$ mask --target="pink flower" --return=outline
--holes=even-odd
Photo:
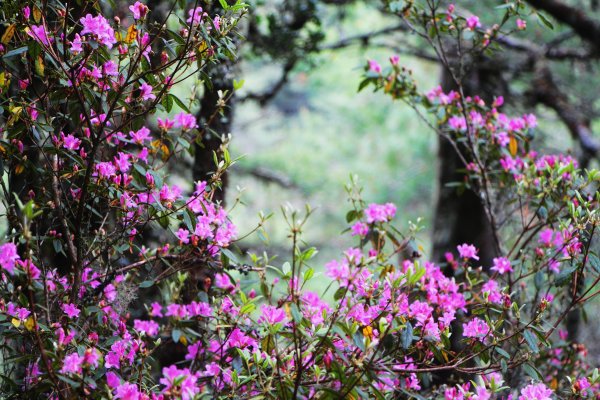
[[[152,93],[153,87],[148,84],[144,82],[140,87],[140,95],[143,101],[156,99],[156,96]]]
[[[259,323],[265,323],[269,325],[274,325],[278,323],[287,323],[287,318],[285,312],[283,309],[268,305],[264,304],[261,307],[261,314],[257,321]]]
[[[453,116],[448,120],[448,124],[452,130],[459,131],[463,131],[467,129],[466,121],[464,117],[460,116]]]
[[[153,317],[163,317],[162,308],[162,307],[159,303],[155,302],[151,304],[151,308],[149,314]]]
[[[196,118],[192,115],[188,113],[183,112],[179,112],[175,117],[175,126],[180,127],[184,130],[187,130],[192,129],[197,127],[196,120]]]
[[[102,70],[104,75],[107,76],[118,76],[119,72],[118,70],[118,66],[114,61],[110,60],[109,60],[102,65]]]
[[[157,124],[160,130],[167,132],[165,131],[167,131],[174,126],[175,122],[170,120],[167,118],[164,119],[164,120],[160,118],[157,118]]]
[[[202,7],[195,7],[197,8],[188,11],[188,15],[189,17],[186,21],[189,25],[193,26],[199,24],[202,20],[203,16],[207,14],[203,12],[203,11]]]
[[[78,34],[76,34],[75,37],[71,43],[71,46],[70,51],[74,54],[76,55],[83,51],[81,36]]]
[[[351,228],[351,235],[354,236],[359,236],[363,237],[367,235],[368,231],[368,225],[362,222],[356,222]]]
[[[343,283],[347,282],[350,274],[350,270],[348,264],[345,260],[341,263],[336,260],[333,260],[325,265],[327,271],[326,275],[335,280],[341,281]]]
[[[141,19],[145,17],[149,10],[147,6],[144,4],[138,1],[137,0],[135,4],[129,7],[129,9],[132,13],[135,20],[137,20]]]
[[[68,150],[76,151],[79,150],[81,144],[81,140],[77,139],[74,135],[70,134],[65,136],[62,132],[61,132],[63,143],[63,147]]]
[[[37,279],[41,276],[41,271],[35,265],[31,260],[28,259],[24,261],[18,260],[17,263],[31,278],[32,279]]]
[[[38,42],[48,46],[52,43],[53,38],[49,37],[48,36],[44,25],[32,25],[30,30],[27,30],[27,34]]]
[[[142,127],[137,131],[136,132],[130,131],[129,134],[130,136],[133,141],[138,144],[143,144],[143,142],[151,139],[150,134],[150,130],[146,127]]]
[[[575,387],[577,391],[582,392],[591,387],[591,385],[588,380],[588,379],[584,377],[577,380],[574,386]]]
[[[500,274],[503,274],[513,272],[513,270],[510,262],[507,258],[503,257],[498,257],[500,258],[494,258],[493,261],[494,266],[490,269],[496,271]]]
[[[140,333],[144,334],[144,333],[148,336],[156,336],[158,333],[160,328],[159,324],[154,321],[150,320],[147,321],[143,320],[139,320],[135,319],[134,322],[134,329]]]
[[[458,246],[457,245],[457,249],[461,258],[468,259],[470,258],[475,260],[479,260],[479,258],[477,255],[477,250],[474,245],[463,244]]]
[[[490,328],[487,323],[479,318],[474,318],[474,319],[463,325],[463,337],[475,338],[481,341],[490,333]]]
[[[82,365],[84,361],[84,357],[79,356],[77,353],[73,353],[65,357],[63,365],[59,372],[63,374],[78,374],[78,375],[82,373]]]
[[[30,17],[31,10],[29,6],[27,6],[22,9],[23,15],[25,19],[29,19]]]
[[[474,16],[474,15],[467,18],[466,25],[467,29],[471,30],[472,31],[476,29],[477,28],[481,27],[481,24],[478,16]]]
[[[79,316],[80,312],[80,311],[74,304],[66,303],[62,304],[61,308],[66,315],[70,318],[75,318]]]
[[[14,269],[16,261],[20,259],[19,255],[17,253],[17,248],[15,244],[11,243],[7,243],[0,246],[0,266],[10,274],[13,275],[14,273]]]
[[[393,55],[391,56],[390,57],[390,63],[395,66],[398,65],[400,59],[398,55]]]
[[[553,391],[545,386],[542,382],[538,384],[531,384],[527,386],[521,390],[521,394],[518,399],[521,400],[551,400],[551,396],[553,393]]]
[[[520,30],[525,30],[527,25],[526,21],[521,19],[517,19],[516,21],[517,29]]]
[[[132,383],[124,383],[116,387],[114,399],[127,400],[141,400],[143,397],[138,388],[136,384]]]
[[[368,60],[369,71],[379,74],[382,72],[382,69],[379,63],[374,60]]]
[[[99,43],[104,45],[110,49],[116,42],[114,31],[105,18],[100,15],[93,17],[90,13],[79,20],[83,26],[83,30],[81,31],[81,35],[90,34]]]
[[[383,205],[371,203],[364,211],[368,223],[379,222],[386,222],[390,220],[395,216],[396,210],[395,205],[391,203],[387,203]]]
[[[189,242],[189,236],[190,232],[186,229],[181,228],[177,231],[176,235],[180,242],[184,244],[188,244]]]
[[[217,273],[215,276],[215,285],[219,288],[226,290],[233,288],[234,286],[231,282],[231,281],[228,275],[223,273]]]

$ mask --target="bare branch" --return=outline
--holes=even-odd
[[[535,101],[545,105],[553,109],[569,130],[572,136],[579,144],[582,150],[582,154],[580,160],[582,167],[586,167],[592,157],[597,156],[600,149],[600,145],[593,137],[590,120],[587,117],[579,108],[570,102],[567,95],[560,90],[555,81],[549,68],[545,65],[541,65],[536,68],[535,78],[532,83],[532,88],[531,92]]]
[[[578,36],[588,42],[598,50],[600,49],[600,24],[595,20],[588,17],[582,9],[573,7],[557,0],[526,0],[532,6],[546,12],[558,21],[571,27]]]

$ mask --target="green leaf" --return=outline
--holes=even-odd
[[[552,30],[554,29],[554,27],[552,23],[548,20],[548,18],[538,11],[536,14],[537,14],[537,16],[542,23]]]
[[[240,264],[236,256],[233,252],[228,249],[224,248],[222,248],[221,251],[221,253],[227,257],[228,259],[236,264]]]
[[[308,281],[309,280],[313,277],[314,273],[314,269],[312,268],[308,268],[303,274],[303,278],[304,282]]]
[[[528,375],[532,378],[536,380],[542,380],[542,376],[541,375],[534,366],[528,363],[526,363],[522,365],[522,366],[525,372]]]
[[[593,267],[596,272],[600,274],[600,259],[594,254],[590,253],[589,255],[588,253],[588,260],[589,264]]]
[[[536,336],[529,330],[525,330],[523,334],[523,336],[525,340],[530,348],[534,353],[539,353],[538,340]]]
[[[2,58],[5,59],[7,59],[23,53],[27,51],[28,49],[27,45],[22,47],[18,48],[7,52]]]
[[[510,356],[508,352],[507,352],[503,349],[499,347],[495,347],[495,351],[503,357],[507,359],[510,359]]]
[[[292,303],[290,306],[290,311],[295,322],[298,323],[302,321],[302,315],[296,303]]]
[[[559,274],[555,277],[555,285],[557,286],[561,286],[565,284],[570,280],[572,274],[576,269],[577,271],[577,267],[576,265],[572,265],[572,266],[562,269]]]
[[[155,282],[153,281],[155,280],[147,280],[142,282],[141,282],[139,286],[141,288],[147,288],[153,286]]]
[[[410,322],[406,322],[406,326],[402,331],[400,337],[400,341],[403,348],[404,349],[408,349],[412,343],[414,337],[413,336],[413,328]]]
[[[346,288],[340,288],[335,292],[334,296],[334,300],[338,301],[339,300],[343,298],[346,292]]]

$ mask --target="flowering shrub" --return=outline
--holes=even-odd
[[[404,235],[392,225],[397,210],[393,204],[365,204],[355,186],[347,187],[353,209],[346,216],[356,245],[325,266],[324,274],[331,283],[326,293],[315,293],[307,287],[320,273],[308,265],[317,250],[303,245],[300,236],[310,213],[285,212],[292,243],[292,259],[275,268],[271,259],[250,254],[252,265],[241,264],[229,247],[238,235],[224,208],[212,200],[223,171],[232,163],[226,148],[209,182],[197,182],[189,195],[168,180],[164,166],[189,148],[202,128],[183,102],[169,92],[173,85],[207,65],[235,55],[231,37],[245,5],[223,6],[222,15],[209,15],[197,4],[187,11],[172,8],[164,24],[148,23],[148,7],[138,1],[129,7],[129,14],[111,21],[89,2],[74,21],[75,9],[15,3],[2,42],[1,104],[5,121],[0,150],[7,178],[1,182],[8,229],[0,248],[1,393],[27,393],[28,397],[143,399],[251,398],[393,398],[403,397],[459,399],[589,397],[600,391],[600,376],[585,363],[585,347],[570,343],[560,325],[568,313],[599,293],[600,261],[590,248],[597,223],[597,171],[581,171],[569,156],[539,155],[527,145],[537,121],[530,115],[511,118],[500,112],[501,98],[488,105],[481,98],[435,89],[422,95],[394,56],[388,68],[370,60],[362,87],[370,85],[436,117],[434,128],[468,154],[468,183],[483,195],[502,255],[490,265],[479,265],[478,249],[467,242],[446,255],[447,269],[413,255],[400,258],[413,244],[415,225]],[[482,27],[478,18],[459,19],[449,9],[445,20],[471,32]],[[505,212],[500,223],[494,197],[518,206],[517,212]],[[238,281],[233,270],[254,276],[254,285]],[[183,110],[174,116],[155,117],[155,111],[171,112],[175,103]],[[166,348],[177,360],[166,362],[158,356]],[[160,233],[152,244],[143,235],[150,229]]]

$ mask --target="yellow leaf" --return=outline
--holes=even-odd
[[[518,143],[514,136],[510,136],[509,149],[510,153],[513,157],[516,156],[518,149]]]
[[[34,6],[33,11],[33,17],[36,23],[39,23],[41,19],[42,15],[42,13],[40,9],[36,6]]]
[[[550,383],[550,388],[553,390],[557,390],[558,386],[558,381],[556,377],[554,377]]]
[[[186,339],[185,335],[181,335],[179,341],[181,343],[184,345],[187,345],[187,337]]]
[[[170,151],[167,145],[163,143],[161,146],[161,150],[163,154],[162,158],[163,160],[164,161],[168,159],[170,155]]]
[[[22,173],[24,169],[24,165],[20,164],[18,165],[17,165],[15,169],[15,173],[18,175]]]
[[[4,86],[6,82],[6,77],[5,72],[1,72],[0,75],[0,87],[4,87]]]
[[[393,87],[394,79],[388,79],[384,87],[384,93],[389,93]],[[395,79],[395,76],[394,77]]]
[[[15,24],[12,24],[8,26],[6,30],[2,36],[0,40],[0,42],[6,45],[7,44],[8,44],[13,37],[15,32]]]
[[[43,57],[40,55],[39,54],[35,62],[35,70],[38,75],[42,77],[44,76],[45,67],[44,64]]]
[[[25,328],[29,331],[33,330],[35,323],[33,317],[30,317],[26,319],[24,323]]]
[[[364,336],[370,338],[370,340],[373,336],[373,328],[370,326],[365,326],[362,331]]]
[[[137,37],[137,28],[134,26],[136,25],[132,25],[128,28],[127,33],[125,40],[126,45],[127,44],[131,44]]]
[[[13,318],[11,321],[12,324],[17,328],[19,328],[21,324],[21,321],[19,319]]]
[[[208,46],[206,42],[207,41],[202,41],[198,47],[198,51],[201,53],[203,53],[207,50]]]

